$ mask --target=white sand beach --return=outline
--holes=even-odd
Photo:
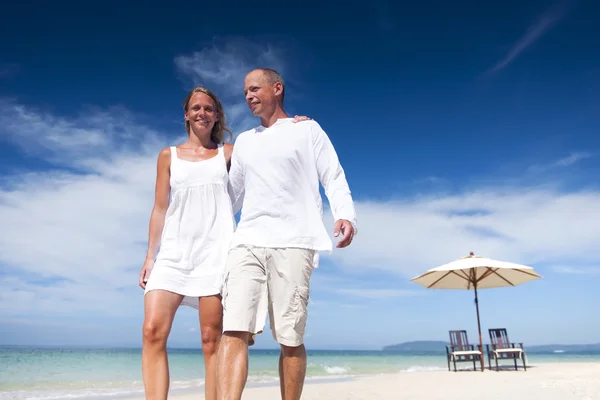
[[[389,374],[359,378],[349,381],[320,383],[310,382],[305,385],[302,399],[311,400],[349,399],[398,400],[518,400],[523,399],[566,400],[575,399],[600,400],[600,363],[594,362],[582,363],[561,363],[532,365],[527,371],[503,370],[498,372],[493,370],[479,371],[463,371],[455,372],[441,371]],[[247,388],[243,396],[243,400],[280,400],[279,387],[270,387]],[[191,395],[169,396],[176,400],[189,400],[203,398],[197,394]]]

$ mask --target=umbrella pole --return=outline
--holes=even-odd
[[[484,370],[484,359],[483,355],[484,353],[483,348],[482,337],[480,319],[479,308],[478,303],[478,299],[477,286],[475,282],[474,286],[475,300],[477,319],[478,327],[480,351],[481,352],[480,357],[481,367],[482,373]]]

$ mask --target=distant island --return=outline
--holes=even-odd
[[[412,353],[416,352],[421,353],[440,353],[445,352],[445,347],[451,343],[444,341],[435,341],[411,341],[382,347],[382,351],[395,352],[405,352]],[[567,345],[561,344],[539,345],[532,345],[528,346],[527,343],[524,343],[525,351],[533,353],[564,352],[600,352],[600,343],[592,344],[577,344]],[[484,348],[486,343],[484,342]]]
[[[445,346],[449,345],[449,342],[439,341],[412,341],[383,347],[382,351],[405,352],[431,352],[436,353],[441,352],[445,352]]]

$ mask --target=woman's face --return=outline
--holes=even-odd
[[[187,112],[185,114],[185,118],[190,124],[190,129],[197,134],[200,133],[211,133],[215,123],[218,121],[218,114],[212,98],[206,94],[201,92],[196,92],[190,99]]]

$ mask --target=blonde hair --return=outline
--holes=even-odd
[[[189,104],[192,97],[195,93],[203,93],[207,95],[212,99],[215,106],[218,119],[215,123],[211,132],[211,140],[217,144],[223,143],[225,138],[225,132],[227,132],[232,139],[232,133],[227,124],[226,118],[223,107],[218,97],[210,90],[202,86],[197,86],[189,92],[184,101],[183,106],[184,112],[188,113]],[[191,134],[189,120],[185,120],[185,128],[189,136],[190,132]]]

